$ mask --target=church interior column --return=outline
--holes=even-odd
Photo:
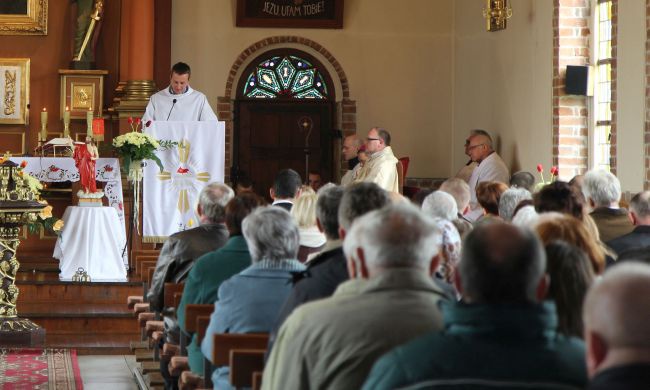
[[[127,56],[126,60],[121,62],[121,73],[125,67],[127,80],[124,89],[124,94],[115,108],[122,122],[128,117],[139,117],[143,114],[150,96],[157,91],[153,80],[154,40],[154,0],[123,0],[124,11],[122,15],[128,14],[127,18],[123,20],[124,25],[122,29],[122,43],[127,47],[121,50],[121,54]],[[128,132],[131,128],[121,123],[120,133]]]

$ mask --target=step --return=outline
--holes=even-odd
[[[30,319],[46,329],[47,334],[66,334],[85,333],[90,334],[113,333],[118,332],[139,333],[137,318],[132,311],[128,310],[125,304],[72,304],[65,302],[49,303],[19,303],[18,308],[19,315]]]
[[[139,334],[129,333],[120,333],[96,335],[78,334],[51,334],[46,331],[45,347],[52,348],[62,348],[75,349],[79,355],[132,355],[129,346],[129,342],[134,338],[139,337]]]
[[[151,372],[144,375],[147,384],[151,389],[151,386],[157,386],[164,385],[164,380],[161,373],[159,372]]]
[[[160,362],[158,361],[144,361],[140,363],[141,369],[140,367],[142,374],[147,374],[153,372],[160,372]]]
[[[86,302],[99,303],[108,303],[123,304],[126,308],[126,298],[130,295],[142,295],[143,291],[142,282],[106,282],[74,283],[69,281],[49,280],[17,280],[16,284],[20,292],[18,302],[19,308],[23,303],[34,302],[44,303],[68,301],[72,303],[82,303]]]
[[[153,361],[154,351],[151,349],[136,349],[135,352],[136,362]]]

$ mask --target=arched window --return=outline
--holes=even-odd
[[[327,99],[331,98],[328,86],[327,77],[320,69],[320,65],[311,60],[291,54],[280,55],[274,54],[252,64],[247,70],[245,81],[240,88],[240,96],[245,98],[260,99]]]

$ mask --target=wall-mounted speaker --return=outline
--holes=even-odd
[[[582,66],[568,65],[566,68],[565,93],[569,95],[576,95],[591,96],[592,94],[589,87],[589,80],[590,66]]]

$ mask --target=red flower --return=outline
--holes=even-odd
[[[106,165],[104,168],[105,171],[107,172],[111,172],[113,171],[113,167],[109,165]]]
[[[141,122],[141,118],[136,118],[136,125],[139,125]]]
[[[21,168],[25,168],[27,166],[27,162],[24,160],[23,160],[20,165]]]
[[[150,127],[150,126],[152,122],[151,120],[148,120],[145,125],[146,127]]]
[[[61,169],[57,167],[53,165],[52,164],[49,168],[50,172],[57,172]]]
[[[128,124],[133,124],[133,119],[132,117],[128,117]]]
[[[543,172],[543,168],[542,164],[538,164],[537,167],[537,171],[541,173]]]
[[[550,171],[550,173],[554,176],[558,176],[559,172],[559,170],[557,166],[553,166]]]

